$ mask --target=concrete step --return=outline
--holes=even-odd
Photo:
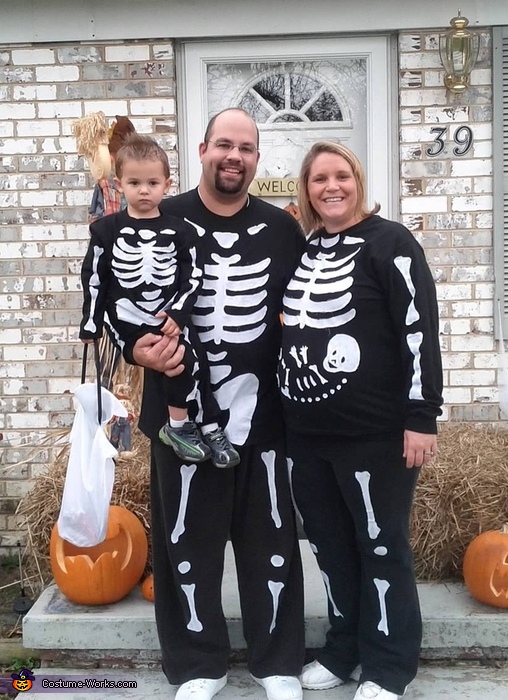
[[[78,670],[41,668],[34,670],[35,684],[28,694],[31,700],[61,700],[62,696],[69,700],[96,700],[103,697],[109,700],[145,700],[149,698],[174,700],[176,687],[169,685],[160,670],[124,669]],[[505,700],[508,696],[508,668],[487,668],[468,665],[451,667],[437,666],[421,666],[417,677],[407,690],[404,700],[480,700]],[[244,664],[231,667],[226,687],[215,696],[219,700],[267,700],[264,690],[252,680]],[[61,680],[92,679],[114,681],[134,681],[138,687],[89,692],[81,690],[74,692],[67,690],[64,697],[61,692],[41,691],[43,677],[53,682]],[[304,690],[303,695],[304,700],[352,700],[357,686],[353,681],[343,686],[317,692]]]
[[[49,663],[61,665],[75,664],[79,660],[114,665],[134,659],[139,663],[159,662],[160,652],[154,617],[153,604],[143,599],[138,586],[129,596],[115,604],[103,606],[78,606],[68,601],[55,585],[50,585],[23,619],[23,642],[25,647],[38,650],[41,658]],[[473,599],[461,583],[420,583],[419,589],[424,625],[422,659],[508,659],[508,611],[484,605]],[[323,645],[327,627],[326,596],[322,579],[314,557],[306,540],[300,542],[303,559],[305,580],[306,645],[309,650]],[[227,547],[223,592],[223,604],[228,623],[232,649],[245,650],[232,549]]]

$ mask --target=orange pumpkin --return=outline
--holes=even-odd
[[[62,539],[58,532],[57,523],[53,527],[50,544],[50,558],[52,571],[57,585],[64,595],[74,603],[89,605],[98,605],[116,602],[126,596],[139,581],[146,565],[148,550],[147,536],[143,524],[133,513],[121,506],[110,506],[106,539],[101,543],[92,547],[78,547]]]
[[[291,202],[290,204],[284,207],[284,210],[291,214],[298,222],[301,218],[301,214],[298,205]]]
[[[502,530],[492,531],[487,531],[475,537],[466,549],[463,565],[463,572],[465,584],[472,595],[478,600],[483,603],[502,608],[508,608],[508,525],[504,525]]]
[[[154,603],[154,581],[153,574],[149,574],[144,580],[141,585],[141,591],[144,598]]]

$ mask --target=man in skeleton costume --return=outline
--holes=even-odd
[[[208,358],[213,391],[221,409],[227,435],[241,455],[240,465],[231,470],[216,470],[205,461],[198,468],[176,459],[174,453],[157,440],[158,430],[166,418],[159,371],[179,372],[180,351],[171,339],[151,335],[125,346],[124,357],[145,367],[145,386],[139,426],[152,441],[151,507],[156,619],[162,652],[163,667],[170,683],[180,684],[175,700],[210,700],[226,683],[230,646],[221,601],[221,591],[225,548],[229,536],[234,547],[245,637],[249,653],[249,668],[254,679],[263,686],[270,700],[301,700],[302,692],[298,677],[304,660],[303,587],[300,556],[288,479],[283,434],[282,408],[276,378],[281,335],[282,296],[306,244],[298,223],[287,213],[247,194],[259,159],[257,127],[250,116],[240,109],[229,109],[215,116],[209,125],[199,151],[202,164],[202,175],[198,189],[162,202],[163,211],[183,218],[199,239],[204,256],[203,282],[192,317]]]
[[[126,195],[127,209],[99,219],[90,225],[90,243],[83,262],[81,274],[84,298],[80,337],[85,342],[101,336],[106,312],[120,347],[152,332],[164,333],[168,326],[173,326],[176,333],[184,332],[186,340],[186,373],[164,381],[166,416],[169,407],[170,418],[187,416],[187,405],[192,399],[198,406],[194,412],[207,429],[200,432],[194,422],[184,418],[175,425],[167,423],[161,432],[161,438],[167,445],[166,432],[179,438],[173,447],[186,461],[197,462],[211,457],[216,466],[230,466],[230,457],[239,458],[219,426],[220,412],[210,388],[206,359],[202,354],[199,338],[189,321],[203,273],[198,255],[200,244],[194,228],[174,216],[160,212],[159,205],[171,182],[167,155],[153,139],[135,134],[128,137],[116,157],[117,187]]]
[[[311,148],[301,167],[299,203],[305,230],[311,232],[305,252],[284,296],[283,337],[279,376],[288,430],[288,461],[297,509],[321,570],[327,592],[330,627],[324,647],[302,673],[302,686],[311,689],[328,689],[354,678],[360,681],[354,700],[398,700],[417,672],[421,638],[421,622],[409,535],[409,515],[419,468],[436,454],[436,418],[441,412],[442,375],[438,334],[438,315],[434,283],[422,249],[409,231],[399,224],[381,218],[365,207],[365,178],[359,161],[346,147],[322,141]]]

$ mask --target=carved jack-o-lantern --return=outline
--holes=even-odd
[[[155,596],[154,598],[154,579],[153,574],[149,574],[144,580],[141,585],[141,591],[144,598],[154,603]]]
[[[112,603],[122,599],[139,581],[146,565],[148,549],[147,537],[143,524],[133,513],[120,506],[110,506],[106,539],[101,543],[92,547],[78,547],[62,539],[58,532],[57,523],[53,528],[50,545],[50,557],[52,570],[57,586],[68,599],[78,604],[96,605]]]
[[[479,601],[497,607],[508,608],[508,525],[504,525],[502,530],[485,532],[474,538],[467,548],[464,559],[463,566],[464,581],[471,594]]]
[[[284,210],[291,214],[298,222],[301,219],[301,215],[300,210],[298,206],[292,202],[290,204],[284,207]]]

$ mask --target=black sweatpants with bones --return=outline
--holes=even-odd
[[[162,653],[163,669],[170,683],[178,685],[195,678],[220,678],[227,672],[230,646],[221,600],[224,553],[227,541],[231,539],[236,561],[244,634],[249,654],[249,669],[255,677],[300,674],[304,656],[303,585],[299,545],[296,538],[294,512],[291,500],[283,439],[266,444],[239,448],[241,463],[233,469],[218,469],[209,461],[198,464],[187,464],[178,459],[172,449],[155,440],[151,444],[151,521],[156,620]]]
[[[409,520],[414,490],[420,469],[407,469],[402,457],[403,439],[342,441],[328,436],[291,435],[287,437],[293,495],[303,521],[303,528],[315,552],[327,592],[330,627],[324,648],[316,655],[319,662],[340,678],[346,681],[358,663],[363,667],[360,682],[369,680],[400,696],[416,675],[421,643],[421,618],[413,565],[413,556],[409,540]]]

